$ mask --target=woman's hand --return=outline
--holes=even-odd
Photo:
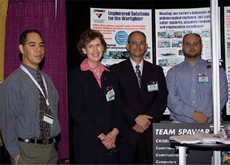
[[[102,141],[104,140],[105,136],[104,132],[103,134],[102,132],[99,136],[98,134],[98,138]]]
[[[103,139],[102,142],[102,143],[106,148],[106,149],[110,150],[108,149],[112,149],[116,147],[115,142],[116,142],[116,138],[119,133],[119,130],[116,128],[113,129],[113,130],[106,135],[105,136],[104,138],[100,138]]]

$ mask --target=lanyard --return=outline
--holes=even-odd
[[[45,95],[43,91],[38,83],[27,69],[22,65],[20,65],[20,68],[27,74],[37,87],[39,89],[46,101],[47,106],[49,106],[48,95],[47,85],[45,80],[43,76],[43,74],[42,76],[41,74],[44,85],[47,96],[47,98]]]

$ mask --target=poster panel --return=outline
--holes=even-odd
[[[152,54],[152,14],[151,10],[135,9],[117,9],[95,8],[91,8],[90,10],[91,20],[91,28],[100,31],[103,35],[107,44],[107,49],[102,60],[102,64],[109,66],[113,64],[118,63],[128,58],[129,58],[129,54],[126,49],[126,45],[128,38],[128,36],[131,32],[136,30],[144,32],[147,37],[148,49],[144,55],[144,59],[152,63],[153,59]]]
[[[229,115],[230,115],[230,102],[229,104],[230,96],[230,7],[225,7],[224,10],[224,21],[225,27],[224,25],[225,29],[225,64],[226,72],[228,83],[228,101],[226,107],[226,114]]]
[[[202,56],[203,59],[212,59],[211,52],[211,36],[210,23],[211,21],[210,8],[190,8],[186,9],[159,9],[155,10],[156,44],[156,64],[160,65],[163,69],[166,76],[168,70],[172,67],[184,61],[184,55],[182,49],[182,40],[183,36],[189,33],[196,33],[201,36],[203,45]],[[168,107],[164,114],[170,114]]]
[[[191,123],[193,124],[183,123],[184,124],[178,123],[153,123],[153,164],[156,165],[178,165],[179,163],[179,156],[178,152],[175,151],[175,149],[170,147],[170,139],[169,141],[170,136],[179,135],[192,135],[196,133],[197,132],[207,133],[211,132],[210,125],[211,124],[197,124]],[[211,161],[212,151],[187,150],[186,158],[187,164],[192,165],[198,164],[199,165],[210,165]]]
[[[211,39],[210,34],[211,36],[210,27],[210,8],[191,8],[187,9],[159,9],[155,11],[156,36],[156,63],[163,67],[165,75],[169,69],[174,66],[178,64],[184,60],[184,57],[182,49],[182,40],[183,36],[189,33],[196,33],[200,35],[202,39],[203,43],[203,47],[202,56],[203,59],[211,59]]]

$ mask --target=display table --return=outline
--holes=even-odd
[[[172,140],[170,140],[170,147],[172,148],[179,149],[179,165],[186,165],[186,150],[192,150],[209,151],[229,151],[230,149],[230,144],[214,143],[204,143],[188,144],[182,144],[176,141]]]

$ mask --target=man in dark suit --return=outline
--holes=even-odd
[[[145,34],[139,31],[134,31],[129,35],[128,42],[126,46],[127,51],[131,54],[129,59],[118,64],[113,65],[111,69],[115,74],[118,80],[119,85],[125,104],[125,120],[121,143],[120,148],[120,153],[119,157],[120,163],[125,163],[129,164],[133,163],[148,164],[153,164],[153,144],[152,123],[159,122],[161,117],[163,114],[167,104],[167,94],[168,94],[166,86],[165,77],[162,69],[160,66],[154,65],[144,60],[143,57],[148,48]]]

